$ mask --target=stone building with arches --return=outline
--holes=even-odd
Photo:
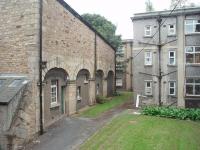
[[[84,107],[96,104],[96,95],[112,96],[115,86],[115,49],[96,31],[74,10],[63,0],[26,0],[28,1],[3,0],[0,4],[0,15],[2,16],[0,22],[3,28],[0,28],[0,76],[5,77],[12,77],[14,81],[19,77],[25,77],[27,82],[23,82],[24,90],[12,111],[11,124],[6,124],[7,120],[5,116],[9,116],[8,112],[4,112],[2,107],[10,104],[3,105],[0,97],[0,124],[7,125],[6,130],[0,129],[0,135],[5,135],[0,138],[7,146],[14,143],[17,146],[32,139],[40,130],[41,122],[45,129],[63,116],[74,114]],[[4,80],[0,80],[0,86],[4,84]],[[10,13],[11,8],[15,13]],[[42,98],[42,106],[40,102],[40,98]],[[40,114],[41,108],[42,107],[42,113]],[[0,143],[1,147],[4,144]],[[42,121],[40,120],[42,114]]]

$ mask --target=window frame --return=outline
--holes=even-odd
[[[153,81],[151,80],[147,80],[143,81],[145,82],[145,95],[150,96],[152,96],[152,85]],[[147,87],[147,83],[149,82],[150,83],[150,87]],[[147,93],[147,91],[150,91],[150,93]],[[149,89],[151,90],[148,90]]]
[[[200,46],[186,46],[185,49],[185,63],[188,64],[200,64],[200,62],[198,63],[196,63],[196,54],[200,54],[200,50],[199,52],[196,52],[196,48],[199,47],[200,49]],[[188,63],[187,60],[187,54],[192,54],[193,56],[193,63]],[[187,48],[189,48],[189,47],[193,48],[193,51],[191,52],[187,52]]]
[[[175,80],[172,80],[168,81],[168,94],[171,96],[175,96],[176,94],[176,81]],[[171,92],[170,89],[174,89],[174,93],[173,94],[169,93]],[[170,83],[173,83],[174,85],[172,88]]]
[[[186,19],[185,22],[185,34],[189,34],[200,33],[200,30],[199,32],[195,32],[195,29],[196,25],[200,25],[200,23],[198,23],[198,20],[192,19]],[[192,26],[192,32],[187,32],[186,30],[186,26]],[[192,21],[192,23],[187,23],[187,21]],[[194,22],[197,21],[197,23]]]
[[[58,104],[58,80],[51,80],[51,93],[50,91],[51,94],[51,106],[57,104]],[[54,92],[52,92],[52,89],[56,89],[55,90],[55,96],[52,96],[52,95]],[[52,99],[54,99],[55,97],[55,101],[52,101]],[[57,84],[52,84],[54,82]]]
[[[169,36],[174,35],[176,35],[176,25],[174,24],[168,24],[168,34]],[[170,28],[171,25],[175,26],[173,28],[173,33],[170,32],[172,28]]]
[[[185,80],[185,95],[188,96],[200,96],[200,94],[195,94],[196,93],[195,89],[196,85],[199,85],[200,87],[200,83],[195,83],[196,78],[197,79],[200,79],[199,77],[187,77]],[[192,92],[193,94],[187,94],[187,85],[192,86],[192,90],[193,88]],[[193,79],[193,82],[191,83],[187,83],[187,79]]]
[[[144,36],[147,37],[151,37],[152,35],[152,29],[151,25],[146,25],[144,28]],[[149,27],[148,31],[147,28],[147,27]],[[146,33],[149,32],[149,34]]]
[[[144,54],[144,65],[147,66],[152,66],[152,59],[153,61],[152,55],[152,51],[145,51]],[[149,55],[151,56],[147,57],[147,53],[151,54]],[[149,58],[149,61],[146,60]],[[151,63],[148,63],[149,62]]]
[[[76,89],[77,94],[76,98],[77,96],[77,101],[81,101],[82,97],[81,99],[81,86],[77,86],[77,91]]]
[[[169,50],[168,53],[168,65],[173,66],[177,65],[176,64],[176,51],[174,50]],[[171,52],[175,53],[174,54],[174,56],[172,58],[170,55]],[[171,64],[170,59],[174,59],[174,60],[173,64]]]

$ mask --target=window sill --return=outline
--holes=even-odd
[[[176,34],[171,34],[173,35],[167,35],[167,37],[176,37]]]
[[[175,65],[167,64],[168,67],[177,67],[177,65]]]
[[[200,63],[188,63],[184,64],[187,66],[200,66]]]
[[[153,95],[147,95],[145,94],[146,97],[151,97],[152,99]]]
[[[52,103],[50,109],[55,108],[60,106],[60,103]]]
[[[200,35],[200,32],[195,32],[193,33],[185,33],[185,35]]]
[[[152,34],[151,36],[145,36],[144,34],[143,38],[153,38]]]
[[[200,95],[186,95],[185,97],[189,98],[190,97],[195,97],[193,98],[197,97],[200,97]]]
[[[88,84],[90,82],[88,80],[84,80],[84,84]]]
[[[168,97],[174,98],[178,98],[177,97],[176,95],[170,95],[169,93]]]
[[[154,65],[144,65],[144,67],[152,67]]]
[[[82,98],[81,97],[77,97],[77,101],[80,102],[81,102]]]

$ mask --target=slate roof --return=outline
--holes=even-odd
[[[13,74],[0,74],[0,105],[8,105],[10,102],[14,97],[28,82],[28,80],[26,76],[22,76]]]

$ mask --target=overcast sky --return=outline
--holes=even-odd
[[[84,13],[92,13],[99,14],[103,16],[109,20],[114,24],[117,26],[117,34],[121,34],[123,39],[129,39],[133,37],[132,24],[130,17],[132,17],[134,13],[138,13],[145,12],[145,0],[65,0],[71,7],[77,11],[80,15]],[[157,10],[161,10],[168,9],[170,5],[170,0],[151,0],[156,11]],[[199,5],[200,5],[200,0],[189,0]]]

